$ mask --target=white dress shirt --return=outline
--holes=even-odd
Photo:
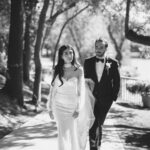
[[[102,76],[104,68],[105,61],[105,57],[104,60],[103,64],[101,61],[97,62],[96,63],[96,71],[98,82],[99,82]]]

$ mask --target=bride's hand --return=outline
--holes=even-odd
[[[52,120],[54,119],[54,116],[52,111],[49,111],[49,115]]]
[[[79,113],[79,112],[75,110],[73,114],[73,117],[76,118],[78,117]]]

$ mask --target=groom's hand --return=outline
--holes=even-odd
[[[94,89],[94,86],[95,84],[93,80],[89,78],[87,78],[86,77],[85,82],[91,91],[95,90]]]
[[[79,112],[75,110],[73,114],[73,117],[76,118],[78,117],[79,113]]]
[[[54,116],[52,111],[49,111],[49,115],[52,120],[54,119]]]

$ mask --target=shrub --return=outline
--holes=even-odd
[[[143,95],[148,94],[150,94],[150,82],[144,81],[138,81],[134,83],[127,83],[127,87],[126,85],[128,91],[134,94],[138,93],[139,94],[145,94]]]

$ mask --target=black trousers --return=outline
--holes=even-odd
[[[98,148],[101,144],[102,136],[102,127],[103,125],[108,112],[112,104],[111,100],[110,102],[106,103],[96,103],[95,106],[94,111],[95,117],[95,121],[89,132],[89,138],[90,146],[90,150],[98,150]]]

